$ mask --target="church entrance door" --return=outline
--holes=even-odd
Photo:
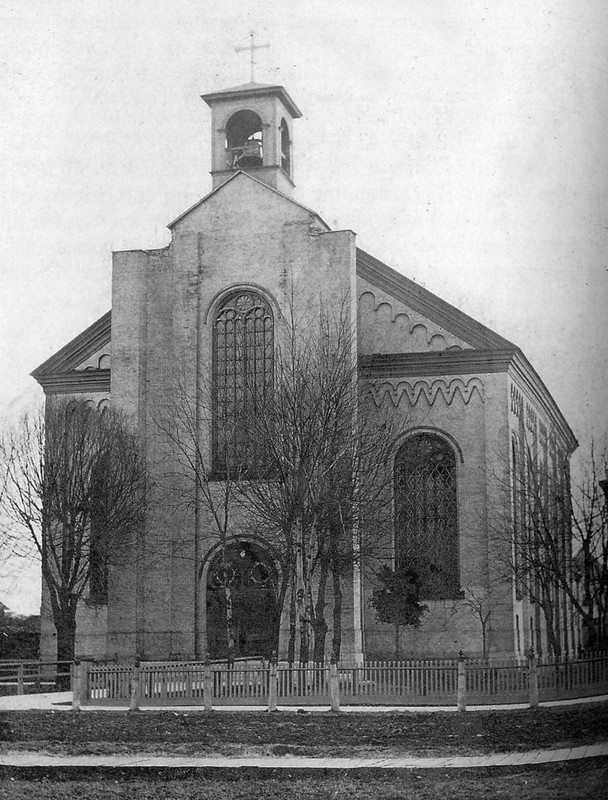
[[[211,562],[207,575],[206,597],[207,613],[207,642],[209,657],[213,659],[225,659],[229,656],[228,639],[230,626],[234,645],[234,657],[260,657],[269,659],[275,649],[279,618],[276,599],[278,580],[276,568],[262,547],[246,541],[239,541],[228,544],[224,555],[219,551]],[[227,624],[231,614],[232,625]]]

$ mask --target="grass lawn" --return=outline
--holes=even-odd
[[[70,754],[147,752],[206,755],[215,754],[237,755],[247,753],[317,755],[378,755],[392,753],[428,755],[474,754],[570,746],[608,740],[608,704],[585,705],[506,711],[412,713],[408,712],[362,713],[235,712],[227,711],[205,712],[197,710],[186,712],[161,711],[136,713],[92,711],[78,713],[43,711],[9,711],[0,713],[0,750],[30,750]]]
[[[608,780],[608,767],[594,761],[590,763],[577,762],[539,767],[514,772],[464,771],[454,770],[428,773],[416,771],[372,777],[349,774],[332,776],[256,779],[235,776],[234,780],[199,779],[141,780],[104,779],[76,780],[0,780],[0,796],[5,800],[111,800],[117,798],[133,798],[137,800],[250,800],[254,797],[258,800],[367,800],[486,800],[493,798],[536,800],[549,797],[553,800],[599,799],[603,797]]]

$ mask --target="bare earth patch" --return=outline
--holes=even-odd
[[[572,762],[568,764],[550,765],[511,772],[446,770],[429,773],[414,770],[397,774],[369,775],[348,773],[305,777],[291,776],[263,778],[236,773],[232,779],[181,776],[128,779],[122,776],[84,779],[59,778],[34,780],[0,780],[0,796],[5,800],[113,800],[117,798],[144,800],[289,800],[444,800],[487,800],[493,798],[536,800],[549,797],[553,800],[582,800],[603,798],[608,779],[608,767],[598,763]]]
[[[529,710],[428,714],[400,712],[342,714],[282,712],[178,712],[84,712],[14,711],[0,713],[0,750],[4,752],[21,750],[74,755],[125,753],[192,755],[282,755],[383,757],[392,755],[466,755],[575,746],[608,740],[608,703]]]

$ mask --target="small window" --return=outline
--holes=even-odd
[[[286,120],[282,118],[280,129],[281,155],[281,168],[291,177],[291,144],[289,130]]]

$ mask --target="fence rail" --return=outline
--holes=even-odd
[[[54,688],[63,689],[69,689],[71,685],[73,669],[73,661],[42,661],[26,660],[6,661],[0,660],[0,686],[3,694],[14,693],[21,695],[33,691],[50,690]]]
[[[603,653],[565,662],[526,660],[483,661],[470,659],[425,661],[371,662],[356,665],[327,663],[302,665],[248,661],[233,664],[201,662],[143,662],[134,666],[83,663],[78,666],[74,693],[76,705],[129,705],[133,708],[142,705],[204,705],[206,709],[216,705],[305,705],[384,705],[457,705],[526,702],[534,705],[539,701],[580,697],[608,692],[608,653]]]

